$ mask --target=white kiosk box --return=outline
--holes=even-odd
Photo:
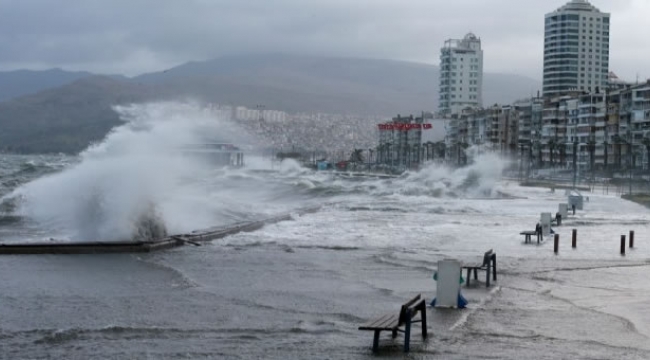
[[[542,228],[542,232],[543,236],[549,236],[550,234],[551,224],[552,214],[550,213],[541,213],[540,220],[540,224]]]
[[[567,219],[568,217],[568,204],[564,203],[560,203],[558,207],[558,213],[560,214],[563,221]]]
[[[461,266],[459,261],[451,259],[444,260],[438,261],[436,298],[435,307],[445,307],[452,308],[457,307],[460,290]]]
[[[583,196],[577,191],[573,189],[568,197],[568,202],[570,207],[571,206],[575,205],[575,209],[578,210],[583,210]]]

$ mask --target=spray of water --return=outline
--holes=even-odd
[[[334,195],[338,193],[346,196],[352,194],[360,195],[385,196],[401,195],[406,196],[420,196],[440,198],[455,198],[459,197],[476,198],[495,197],[499,196],[499,182],[509,162],[492,153],[477,153],[468,148],[468,156],[471,160],[467,166],[458,168],[432,162],[427,164],[421,170],[408,172],[392,179],[376,179],[361,177],[350,177],[330,176],[330,172],[314,172],[300,169],[296,163],[287,163],[281,170],[288,174],[300,174],[300,181],[295,184],[302,185],[308,180],[312,185],[303,187],[312,188],[314,193],[325,195]]]
[[[31,218],[41,224],[43,228],[73,240],[98,241],[159,238],[167,233],[180,233],[287,211],[297,206],[306,206],[305,199],[334,198],[341,194],[341,201],[352,201],[351,194],[371,202],[378,197],[482,197],[495,195],[495,189],[506,163],[493,154],[474,155],[471,165],[463,168],[454,168],[433,164],[393,179],[363,179],[338,177],[330,172],[318,172],[304,168],[298,162],[288,159],[274,165],[267,159],[247,157],[249,168],[237,170],[217,169],[200,159],[186,156],[180,149],[183,145],[215,141],[252,144],[232,122],[214,117],[195,104],[181,103],[156,103],[115,108],[125,123],[115,129],[101,142],[90,147],[80,155],[78,161],[61,172],[39,178],[15,190],[8,198],[21,200],[10,203],[20,205],[18,210],[10,209],[11,213]]]
[[[77,164],[57,174],[38,179],[16,190],[12,196],[22,198],[20,213],[44,224],[47,229],[55,229],[75,240],[116,240],[157,238],[169,232],[182,232],[214,225],[223,207],[219,200],[206,195],[206,181],[211,175],[212,168],[200,160],[183,154],[179,149],[184,145],[204,142],[208,139],[238,141],[234,137],[237,133],[230,122],[214,118],[195,103],[154,103],[115,108],[125,123],[112,131],[102,142],[92,146],[82,153]]]

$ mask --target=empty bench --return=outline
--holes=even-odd
[[[379,343],[379,336],[382,331],[391,331],[393,339],[396,337],[398,332],[403,332],[405,337],[404,342],[404,352],[408,352],[410,339],[411,327],[412,323],[422,322],[422,334],[423,338],[427,338],[426,309],[425,301],[420,294],[415,297],[401,306],[399,314],[387,314],[376,318],[362,325],[357,329],[361,330],[374,331],[373,352],[377,352]],[[419,312],[421,320],[412,320]],[[404,327],[403,331],[400,327]]]
[[[477,274],[478,270],[486,271],[486,287],[490,287],[490,272],[492,272],[494,282],[497,280],[496,259],[496,252],[495,254],[491,248],[489,251],[485,252],[482,264],[476,264],[464,265],[461,269],[467,269],[467,281],[466,285],[469,286],[470,284],[470,276],[473,270],[474,278],[476,281],[478,278]]]

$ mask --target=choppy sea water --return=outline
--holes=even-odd
[[[272,164],[266,159],[250,159],[247,168],[186,173],[160,184],[119,156],[108,152],[72,158],[3,156],[0,161],[1,204],[0,238],[2,242],[72,240],[89,233],[74,217],[82,209],[94,209],[95,218],[83,218],[94,226],[112,230],[123,226],[137,208],[129,198],[148,200],[171,232],[222,224],[281,213],[306,205],[323,204],[321,211],[197,247],[184,247],[153,254],[0,256],[0,359],[198,359],[307,359],[346,359],[371,358],[372,333],[357,330],[358,325],[375,316],[399,310],[399,305],[419,292],[429,301],[436,293],[432,275],[439,259],[475,260],[490,247],[498,254],[499,280],[487,290],[482,281],[462,290],[470,305],[464,310],[428,309],[430,337],[423,342],[415,329],[409,358],[444,359],[647,359],[650,355],[650,286],[646,282],[650,256],[649,210],[611,195],[590,192],[585,208],[554,229],[560,236],[560,253],[555,256],[552,241],[526,246],[519,231],[533,229],[541,212],[554,212],[565,199],[563,192],[524,187],[500,178],[501,164],[497,158],[483,158],[467,169],[455,170],[432,165],[419,172],[392,179],[356,179],[305,170],[292,163]],[[380,341],[380,357],[403,358],[400,338],[393,341],[387,333]],[[619,255],[619,236],[635,230],[636,247],[623,256]],[[149,181],[144,188],[119,182],[127,174],[134,181]],[[68,199],[73,204],[46,211],[37,209]],[[172,162],[154,175],[187,168]],[[578,229],[578,249],[570,249],[571,229]],[[130,216],[116,216],[121,208]],[[92,189],[94,197],[83,194]]]

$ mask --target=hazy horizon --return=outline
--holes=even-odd
[[[352,56],[348,57],[344,56],[336,56],[290,53],[242,53],[238,54],[233,54],[225,55],[214,58],[199,60],[190,59],[166,68],[129,75],[122,73],[115,73],[97,72],[81,69],[62,67],[47,67],[4,69],[0,69],[0,72],[31,71],[54,71],[59,70],[69,72],[88,72],[94,75],[115,76],[124,76],[130,78],[134,78],[146,74],[162,72],[190,63],[196,63],[207,62],[222,59],[242,57],[268,56],[309,57],[318,58],[372,60],[383,61],[390,61],[437,67],[440,65],[438,64],[427,63],[414,60],[407,60],[380,58],[360,57]],[[485,73],[497,75],[510,75],[519,76],[537,81],[541,81],[541,79],[531,77],[524,74],[519,74],[515,72],[499,71],[485,71]]]
[[[395,0],[360,0],[352,4],[341,0],[280,0],[272,2],[242,2],[227,0],[209,2],[194,0],[184,2],[144,0],[136,3],[118,0],[109,3],[87,2],[80,4],[54,0],[17,1],[10,0],[0,3],[0,11],[5,15],[0,25],[0,43],[5,50],[0,55],[0,70],[63,68],[67,70],[131,76],[164,70],[191,61],[199,61],[240,54],[283,53],[322,56],[410,61],[433,65],[438,65],[440,48],[447,38],[461,38],[470,31],[481,37],[485,55],[484,72],[514,74],[541,80],[543,59],[544,15],[565,4],[568,0],[528,0],[524,6],[517,0],[461,0],[453,2],[438,0],[415,0],[405,3]],[[591,0],[592,4],[611,15],[610,69],[623,79],[630,81],[650,77],[646,61],[650,56],[650,41],[641,30],[645,24],[644,14],[650,13],[650,3],[642,0]]]

